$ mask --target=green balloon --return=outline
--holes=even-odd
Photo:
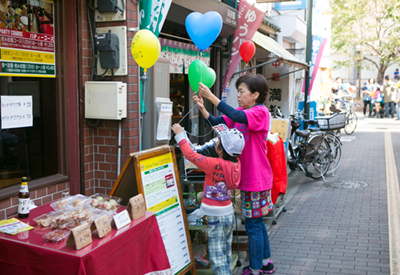
[[[193,91],[198,92],[200,82],[207,86],[209,88],[211,88],[214,84],[216,79],[216,75],[215,71],[211,68],[207,67],[203,61],[199,60],[196,60],[191,63],[189,67],[188,74],[189,83]]]

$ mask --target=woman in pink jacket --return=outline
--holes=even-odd
[[[270,274],[274,272],[275,268],[270,258],[271,256],[268,235],[263,219],[273,207],[271,199],[272,177],[272,171],[267,158],[267,150],[266,143],[269,127],[269,112],[264,104],[268,93],[268,85],[266,80],[263,75],[258,74],[256,75],[248,75],[240,77],[236,82],[236,87],[238,92],[237,97],[239,108],[235,109],[219,99],[204,85],[200,82],[199,89],[199,96],[195,93],[193,97],[203,116],[213,125],[224,123],[230,128],[236,128],[242,133],[245,139],[245,146],[241,155],[239,158],[241,163],[241,180],[238,189],[241,189],[242,205],[242,213],[246,218],[245,224],[246,232],[249,238],[249,252],[250,266],[244,268],[242,275],[253,274]],[[214,117],[205,109],[203,99],[207,99],[221,112],[225,114],[223,117]]]

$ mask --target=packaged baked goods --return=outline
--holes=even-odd
[[[47,213],[34,218],[33,220],[37,223],[38,226],[45,227],[51,226],[52,223],[56,220],[58,219],[56,218],[64,213],[64,211],[53,211],[48,213]]]
[[[55,201],[50,204],[51,207],[56,210],[68,209],[72,208],[79,207],[83,206],[85,203],[89,202],[89,197],[79,194],[72,196],[68,196]]]
[[[109,211],[113,211],[115,212],[120,205],[120,203],[122,199],[117,197],[110,196],[103,194],[95,194],[90,197],[90,204],[92,207],[100,209]]]
[[[52,212],[42,215],[33,219],[38,225],[45,227],[49,226],[53,229],[58,229],[73,228],[86,222],[92,222],[96,214],[91,210],[89,206],[85,207],[80,207],[63,210],[52,211]]]
[[[59,242],[68,237],[70,233],[70,231],[68,230],[54,230],[44,235],[43,237],[46,241],[53,242]]]

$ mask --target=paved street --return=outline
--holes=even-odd
[[[396,228],[393,233],[389,229],[387,183],[387,174],[400,170],[400,121],[395,121],[391,119],[364,119],[362,114],[358,114],[360,119],[358,127],[352,136],[343,135],[343,159],[341,165],[334,175],[326,178],[326,182],[309,179],[300,172],[291,173],[288,180],[287,211],[279,215],[276,226],[267,223],[273,260],[277,269],[275,274],[390,274],[390,249],[396,248],[396,238],[400,236]],[[385,151],[385,141],[391,140],[393,149],[389,151],[394,153],[393,162],[385,159],[389,153]],[[392,209],[390,213],[392,227],[398,223],[399,216],[393,218]],[[397,192],[390,191],[394,198],[399,199],[398,187]],[[386,164],[392,163],[392,168],[386,171]],[[234,274],[240,274],[241,268],[235,270]],[[248,266],[248,261],[243,264]]]

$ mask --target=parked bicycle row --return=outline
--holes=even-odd
[[[320,116],[315,120],[308,120],[306,114],[298,112],[289,116],[290,120],[290,138],[288,141],[288,146],[287,161],[290,169],[295,171],[299,169],[304,172],[306,176],[315,179],[325,178],[326,173],[332,174],[339,168],[342,158],[342,144],[339,137],[340,129],[347,128],[350,134],[354,132],[355,127],[349,122],[352,118],[353,111],[349,107],[349,112],[339,112],[333,113],[328,116]],[[271,112],[272,117],[284,117],[277,106]],[[303,129],[300,129],[303,123]]]

